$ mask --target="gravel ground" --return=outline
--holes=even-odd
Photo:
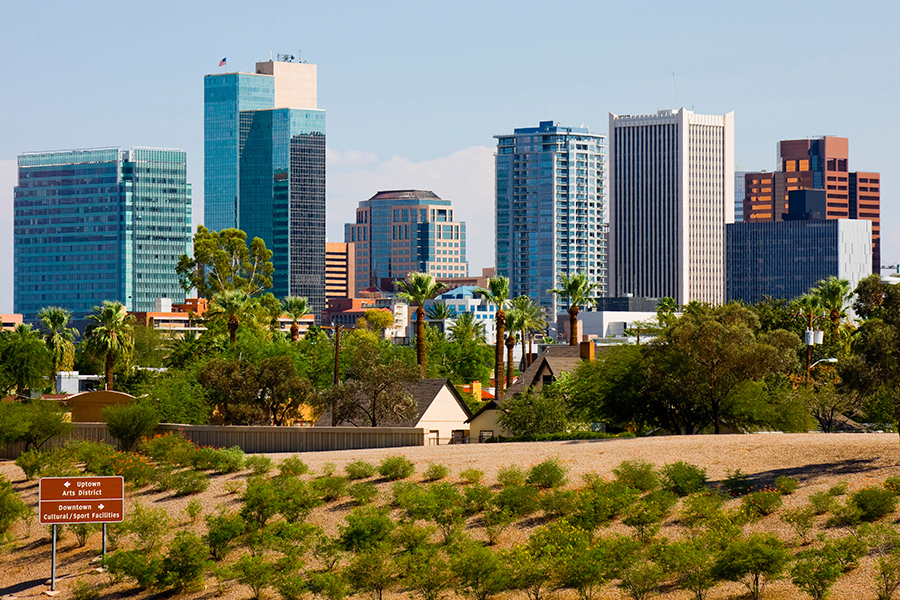
[[[329,462],[342,474],[344,465],[357,459],[377,463],[385,456],[401,454],[414,461],[420,474],[431,461],[450,467],[450,480],[457,481],[459,472],[470,467],[485,471],[485,482],[493,485],[498,469],[513,464],[526,468],[553,456],[569,468],[570,486],[580,485],[580,476],[592,472],[611,479],[612,469],[624,460],[642,458],[659,466],[679,459],[705,468],[712,483],[724,479],[726,470],[739,469],[761,484],[772,484],[778,476],[789,475],[801,481],[797,492],[784,498],[784,509],[749,526],[747,531],[768,531],[790,541],[794,534],[777,516],[785,509],[803,505],[811,493],[825,490],[844,480],[852,489],[882,482],[889,476],[900,476],[900,444],[895,434],[772,434],[670,437],[611,440],[425,447],[300,454],[314,473],[321,473]],[[0,553],[0,597],[34,597],[46,590],[50,569],[49,528],[36,523],[15,526],[16,542]],[[93,570],[100,545],[100,534],[93,535],[85,548],[79,548],[71,532],[58,543],[57,588],[63,598],[72,597],[71,587],[78,578],[98,587],[102,599],[148,596]],[[127,494],[126,507],[138,502],[155,507],[164,507],[180,526],[203,532],[202,520],[188,524],[185,509],[191,498],[173,498],[170,492],[157,493],[139,492]],[[843,577],[834,588],[833,598],[874,598],[874,560],[866,557],[859,568]],[[235,507],[238,503],[234,488],[243,484],[247,474],[212,476],[210,489],[198,497],[206,514],[220,505]],[[334,535],[351,507],[345,502],[318,508],[309,519]],[[0,474],[10,479],[26,501],[37,505],[38,483],[25,481],[22,471],[10,461],[0,461]],[[213,586],[185,597],[241,599],[252,596],[248,588],[235,584],[222,591]],[[766,598],[804,598],[790,583],[781,580],[767,587]],[[536,520],[509,528],[500,544],[507,547],[527,538]],[[740,598],[746,590],[737,584],[720,584],[708,595],[711,599]],[[667,521],[660,534],[672,538],[682,535],[681,526]],[[599,598],[625,598],[619,590],[608,585]],[[670,600],[690,599],[685,592],[669,591],[658,597]],[[628,533],[629,529],[618,523],[603,531]],[[390,483],[378,483],[383,498],[389,494]],[[480,530],[470,529],[472,537],[484,537]],[[276,461],[289,455],[269,455]],[[841,531],[829,530],[829,535],[841,535]],[[559,597],[575,597],[561,592]]]

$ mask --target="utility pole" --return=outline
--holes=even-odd
[[[335,350],[334,371],[332,397],[332,420],[331,425],[332,427],[337,426],[337,422],[336,418],[337,412],[337,397],[335,388],[337,388],[339,381],[339,361],[340,339],[341,326],[339,323],[333,324],[335,335],[334,334]]]

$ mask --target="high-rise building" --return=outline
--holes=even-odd
[[[334,243],[326,242],[326,249],[325,278],[326,284],[326,301],[335,298],[351,298],[355,296],[355,262],[356,258],[355,243]]]
[[[852,289],[871,272],[871,223],[866,220],[836,219],[826,220],[821,217],[814,219],[733,223],[727,226],[727,300],[739,300],[749,303],[756,303],[768,296],[778,299],[793,299],[806,293],[820,281],[835,276],[849,281]]]
[[[609,165],[610,213],[610,295],[656,298],[671,297],[679,304],[697,301],[719,304],[725,300],[725,224],[734,221],[734,138],[733,111],[724,115],[702,115],[683,108],[676,111],[663,110],[654,115],[609,115],[610,152]]]
[[[409,190],[380,191],[368,200],[360,202],[356,212],[356,222],[345,224],[345,242],[355,244],[355,290],[359,291],[372,286],[392,291],[394,281],[401,280],[414,271],[430,273],[436,277],[451,277],[468,276],[468,265],[466,259],[466,222],[454,220],[454,211],[451,201],[442,199],[431,191]]]
[[[34,321],[41,307],[58,306],[70,310],[77,320],[84,317],[105,300],[122,302],[129,311],[151,311],[157,298],[169,298],[181,303],[185,297],[175,271],[179,256],[190,251],[191,233],[191,188],[186,177],[186,154],[183,150],[106,148],[98,149],[26,153],[18,156],[18,183],[14,191],[14,311],[23,314],[26,321]]]
[[[739,222],[743,221],[743,208],[745,193],[745,176],[749,171],[736,170],[734,176],[734,196],[735,200],[734,207],[734,222]]]
[[[245,231],[249,239],[259,236],[273,252],[273,293],[280,298],[290,295],[307,297],[316,315],[325,308],[325,111],[317,108],[316,65],[294,62],[292,57],[279,56],[279,60],[256,63],[256,73],[213,74],[205,76],[205,224],[211,231],[234,227]]]
[[[527,295],[554,314],[568,309],[568,304],[547,291],[558,286],[561,275],[585,274],[597,287],[596,296],[605,296],[607,290],[606,241],[602,229],[605,217],[605,136],[591,133],[584,127],[563,127],[551,121],[542,121],[538,127],[516,128],[511,134],[493,136],[498,140],[495,158],[496,172],[496,273],[510,278],[510,296]]]
[[[826,191],[827,209],[823,219],[863,219],[872,221],[872,272],[880,274],[880,173],[849,171],[849,143],[847,138],[824,136],[820,138],[780,141],[777,146],[778,164],[775,172],[755,172],[745,174],[744,222],[762,222],[781,221],[789,211],[788,195],[793,190],[814,189]]]

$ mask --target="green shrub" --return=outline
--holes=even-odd
[[[232,566],[233,571],[238,582],[248,586],[252,592],[252,598],[259,600],[262,596],[264,591],[272,585],[274,579],[275,565],[259,555],[248,554],[240,557]]]
[[[834,495],[826,492],[817,492],[809,495],[809,503],[816,515],[821,515],[832,511],[837,505]]]
[[[505,467],[500,468],[497,474],[497,483],[503,486],[517,486],[524,485],[526,480],[526,474],[522,469],[514,465],[510,465]]]
[[[100,411],[107,426],[107,430],[114,439],[118,440],[122,450],[127,451],[133,450],[142,438],[151,436],[159,425],[160,419],[159,415],[155,408],[147,403],[138,400],[134,400],[126,404],[118,404],[105,407]]]
[[[219,449],[208,447],[198,448],[193,454],[191,458],[192,462],[192,467],[197,470],[209,470],[219,473],[234,473],[243,469],[244,465],[245,455],[243,451],[240,447],[235,446],[227,449],[223,448]]]
[[[467,468],[459,473],[460,478],[467,484],[480,484],[484,477],[484,472],[480,470],[473,468]]]
[[[198,447],[193,453],[191,457],[191,466],[193,469],[202,471],[209,470],[214,470],[217,463],[217,452],[215,448],[209,447]]]
[[[573,525],[589,531],[607,523],[639,499],[639,491],[621,481],[608,482],[598,478],[587,478],[589,485],[578,492],[578,506],[575,514],[569,519]]]
[[[559,458],[548,459],[531,467],[526,480],[527,483],[543,489],[550,489],[562,486],[567,482],[567,478],[566,473],[568,469],[559,464]]]
[[[378,493],[377,487],[373,483],[367,482],[356,482],[349,486],[348,491],[348,495],[353,499],[354,503],[360,506],[369,504],[377,497]]]
[[[787,495],[793,494],[797,490],[799,483],[797,479],[786,476],[780,476],[775,481],[775,488],[780,494]]]
[[[192,523],[198,520],[202,512],[203,506],[199,499],[195,498],[188,502],[185,508],[185,513],[188,518],[188,521]]]
[[[849,486],[845,480],[836,484],[829,489],[827,493],[832,496],[836,497],[844,495],[847,491]]]
[[[314,487],[319,494],[322,500],[326,502],[331,502],[344,496],[347,492],[348,481],[345,477],[339,476],[327,476],[318,478],[314,482]]]
[[[346,518],[346,525],[340,527],[340,531],[338,539],[341,548],[347,551],[357,552],[378,546],[389,540],[390,535],[396,525],[387,510],[370,506],[355,509]]]
[[[374,476],[378,471],[377,467],[370,463],[361,460],[357,460],[345,465],[345,470],[348,479],[355,480],[368,478]]]
[[[328,477],[333,476],[336,471],[336,465],[331,462],[326,462],[322,468],[322,472],[323,476]]]
[[[274,461],[269,457],[264,455],[257,454],[246,457],[244,462],[244,466],[251,471],[254,476],[265,476],[274,468]]]
[[[206,572],[209,549],[202,539],[192,532],[186,531],[178,531],[169,546],[167,554],[161,563],[159,582],[162,587],[172,588],[178,591],[197,591],[203,588],[204,578]]]
[[[136,540],[136,545],[141,554],[148,555],[155,553],[161,546],[165,537],[171,531],[171,521],[167,511],[162,508],[148,508],[136,501],[131,516],[121,523],[117,529],[119,534],[134,536]]]
[[[35,449],[22,452],[15,460],[15,464],[23,470],[27,480],[31,480],[38,476],[41,472],[49,463],[50,452]]]
[[[68,527],[73,533],[75,535],[78,546],[82,547],[86,546],[88,539],[92,534],[100,529],[100,525],[91,523],[77,523],[68,525]]]
[[[850,500],[856,507],[859,511],[861,520],[867,522],[876,521],[894,512],[897,506],[898,500],[896,496],[888,489],[877,487],[867,487],[858,490],[851,495]]]
[[[705,469],[683,461],[677,461],[673,463],[665,464],[660,470],[663,490],[664,489],[677,494],[680,498],[703,490],[707,481],[707,477]]]
[[[275,481],[257,476],[248,479],[247,486],[241,498],[243,504],[240,514],[246,521],[260,527],[264,525],[281,510],[281,495]]]
[[[197,447],[178,432],[171,432],[164,434],[159,434],[151,438],[142,441],[138,451],[157,462],[162,462],[181,467],[191,467],[193,460],[193,455]]]
[[[172,473],[168,481],[170,489],[174,490],[176,497],[180,497],[204,492],[209,486],[209,479],[205,473],[189,470],[183,470]]]
[[[464,513],[468,515],[473,515],[483,511],[488,507],[494,495],[493,491],[489,487],[479,483],[474,483],[463,488],[464,504]]]
[[[88,581],[83,577],[79,577],[72,586],[72,595],[75,600],[94,600],[99,597],[99,590],[97,585]]]
[[[895,495],[900,495],[900,477],[893,476],[895,477],[888,477],[884,483],[884,487],[889,490]]]
[[[664,513],[657,507],[642,501],[631,508],[628,514],[623,518],[622,523],[627,526],[632,527],[635,531],[635,536],[638,541],[645,544],[653,538],[659,530],[665,517]]]
[[[516,518],[506,510],[502,510],[495,507],[486,511],[482,517],[482,525],[488,538],[489,544],[493,545],[498,542],[502,534],[511,524],[515,522]]]
[[[533,487],[522,485],[507,485],[496,494],[493,499],[493,503],[500,511],[505,512],[515,517],[523,517],[531,514],[537,511],[540,506],[540,500],[538,491]]]
[[[277,510],[289,524],[304,520],[308,516],[312,509],[322,504],[320,497],[321,493],[310,483],[294,477],[276,477],[274,481],[277,498]]]
[[[721,485],[727,493],[733,496],[743,496],[752,492],[752,484],[749,475],[745,474],[739,469],[731,471],[733,470],[726,470],[726,476]]]
[[[814,527],[814,518],[816,514],[812,506],[808,505],[785,511],[781,516],[781,520],[791,526],[797,536],[798,540],[801,545],[807,545],[810,540],[810,535]]]
[[[299,456],[294,455],[284,459],[279,462],[278,467],[279,473],[283,476],[300,476],[309,472],[309,468]]]
[[[720,516],[727,496],[717,490],[697,492],[686,497],[683,503],[680,513],[680,519],[683,524],[689,527],[694,527],[702,525]]]
[[[742,502],[745,508],[749,511],[751,515],[760,516],[765,516],[770,514],[782,506],[782,496],[776,491],[767,490],[763,491],[752,492],[743,498]]]
[[[869,549],[865,541],[854,535],[849,535],[840,537],[828,539],[823,539],[824,535],[819,537],[823,540],[822,546],[818,549],[818,553],[838,563],[844,572],[848,572],[858,567],[860,559],[867,554]]]
[[[849,527],[859,525],[862,521],[862,517],[860,509],[853,503],[849,501],[842,505],[837,504],[833,510],[833,514],[825,523],[826,527]]]
[[[578,493],[573,490],[567,490],[553,489],[542,496],[540,500],[540,507],[546,516],[557,518],[568,517],[576,512],[578,505]]]
[[[113,577],[118,580],[124,578],[133,579],[139,588],[147,589],[155,585],[158,580],[161,566],[159,557],[136,550],[120,550],[108,555],[104,566]]]
[[[612,470],[618,481],[622,482],[633,488],[643,491],[648,491],[659,487],[659,477],[653,464],[643,459],[624,460]]]
[[[808,551],[798,554],[797,558],[790,570],[791,580],[797,588],[806,593],[814,600],[822,600],[828,596],[831,589],[843,572],[840,564],[829,556],[816,551]]]
[[[225,511],[223,506],[215,514],[205,516],[207,531],[204,539],[209,549],[209,553],[212,559],[218,561],[224,558],[233,547],[237,539],[245,530],[244,518],[239,514],[230,514]]]
[[[425,481],[437,481],[446,478],[449,474],[449,468],[444,465],[430,462],[423,474]]]
[[[330,572],[314,573],[309,580],[309,590],[316,596],[325,600],[342,600],[348,596],[349,591],[343,577],[338,573]]]
[[[415,471],[415,466],[412,461],[401,455],[396,455],[383,458],[378,469],[379,474],[385,479],[389,481],[394,481],[407,478],[413,475]]]
[[[714,571],[719,578],[744,584],[749,589],[752,599],[757,600],[762,596],[764,588],[768,582],[779,577],[791,558],[782,541],[770,534],[753,534],[745,538],[734,539],[717,558]]]

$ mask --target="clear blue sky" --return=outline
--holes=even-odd
[[[900,76],[900,3],[894,2],[542,2],[318,2],[4,2],[0,15],[0,313],[12,310],[12,192],[17,154],[28,151],[107,146],[179,147],[187,150],[196,222],[201,222],[203,191],[203,75],[217,71],[220,58],[228,57],[228,71],[250,71],[273,53],[292,53],[318,65],[319,107],[327,110],[328,239],[342,241],[343,223],[352,219],[356,203],[385,188],[425,188],[455,202],[458,217],[469,222],[471,271],[493,264],[492,136],[550,119],[606,134],[609,113],[640,114],[672,107],[672,73],[676,73],[675,104],[713,115],[735,110],[736,164],[745,169],[774,169],[777,140],[825,135],[850,137],[850,169],[881,171],[883,256],[884,264],[900,262],[900,167],[898,163]]]

